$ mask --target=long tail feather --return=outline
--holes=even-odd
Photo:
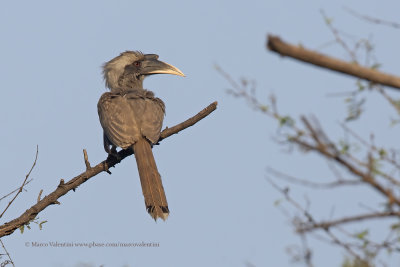
[[[147,212],[152,216],[155,221],[158,217],[165,221],[169,215],[169,211],[167,202],[166,197],[159,172],[158,172],[154,157],[152,151],[150,143],[143,138],[136,142],[133,146],[133,148],[136,160],[140,178],[143,193]]]

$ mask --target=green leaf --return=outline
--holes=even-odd
[[[347,257],[342,264],[342,267],[351,267],[352,265],[349,259]]]
[[[395,223],[397,224],[393,224],[390,226],[392,230],[399,229],[400,227],[400,223]]]
[[[291,117],[287,116],[283,116],[285,117],[281,117],[280,116],[279,121],[280,126],[292,126],[294,125],[294,121]]]
[[[380,149],[379,152],[380,157],[382,158],[387,155],[387,153],[385,149]]]
[[[363,91],[366,87],[364,86],[360,80],[357,80],[356,84],[358,88],[359,91]]]
[[[39,223],[39,229],[42,230],[42,225],[48,221],[46,220],[47,221],[43,221]]]
[[[325,17],[325,23],[328,25],[332,24],[333,20],[333,18],[331,18]]]
[[[363,231],[358,233],[354,234],[354,238],[355,237],[361,240],[365,239],[365,237],[369,234],[369,230],[367,229]]]
[[[23,225],[19,227],[19,229],[22,235],[24,232],[24,225]]]
[[[264,105],[259,105],[259,109],[263,112],[268,112],[269,108],[268,106]]]
[[[273,206],[278,206],[282,203],[283,199],[279,199],[275,200],[273,204],[275,205]]]
[[[374,64],[369,68],[373,69],[377,69],[381,67],[381,64],[380,63],[376,63]]]
[[[341,147],[340,152],[342,154],[346,154],[348,153],[350,149],[350,145],[346,142],[342,140],[340,140],[339,143],[340,149]]]

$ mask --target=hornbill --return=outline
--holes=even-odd
[[[111,156],[117,156],[116,146],[125,149],[132,148],[135,155],[146,208],[155,221],[158,217],[164,220],[169,216],[168,206],[160,175],[157,168],[152,151],[152,147],[159,139],[165,111],[165,106],[162,100],[155,97],[154,93],[143,88],[143,81],[145,77],[155,74],[171,74],[185,76],[178,68],[158,60],[158,54],[146,54],[136,51],[126,51],[104,64],[103,69],[105,84],[110,90],[101,96],[98,103],[98,112],[101,125],[103,129],[104,149]]]

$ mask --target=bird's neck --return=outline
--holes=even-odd
[[[143,79],[138,78],[136,75],[132,74],[128,75],[123,75],[118,81],[118,83],[119,87],[127,90],[136,89],[136,90],[143,89]]]
[[[132,74],[130,75],[125,75],[121,76],[118,80],[118,86],[115,88],[111,90],[113,91],[124,92],[134,90],[144,90],[143,85],[143,79],[138,78],[136,75]]]

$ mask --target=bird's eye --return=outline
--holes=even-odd
[[[140,67],[141,66],[141,62],[140,61],[136,61],[133,63],[136,67]]]

